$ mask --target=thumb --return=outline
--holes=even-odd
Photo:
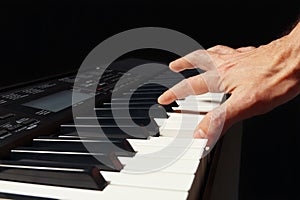
[[[229,119],[231,118],[230,113],[227,112],[229,108],[229,104],[226,100],[223,104],[217,107],[211,111],[207,113],[198,125],[195,130],[194,134],[194,138],[205,139],[207,139],[207,143],[203,156],[204,157],[211,151],[223,133],[227,130],[230,125],[230,123]]]

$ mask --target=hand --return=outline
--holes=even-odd
[[[208,138],[208,145],[211,149],[221,135],[225,133],[227,129],[237,122],[253,116],[265,113],[295,97],[300,91],[300,72],[299,23],[298,25],[298,31],[294,31],[290,34],[274,41],[266,45],[263,45],[257,48],[253,47],[245,47],[237,49],[219,45],[206,50],[198,50],[187,55],[170,63],[169,68],[175,72],[198,67],[207,72],[187,79],[182,81],[162,94],[158,99],[159,104],[168,104],[177,99],[183,98],[192,94],[202,94],[208,92],[224,92],[232,95],[222,104],[218,107],[207,113],[201,122],[195,129],[194,138]]]

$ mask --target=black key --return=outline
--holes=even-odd
[[[157,93],[151,93],[146,92],[144,93],[139,93],[127,94],[123,95],[123,97],[127,97],[131,99],[140,98],[153,98],[157,99],[162,93],[161,92]]]
[[[154,127],[158,128],[158,126],[154,119],[145,117],[127,118],[125,117],[121,118],[103,117],[98,117],[97,119],[100,123],[102,125],[113,125],[117,124],[122,126],[123,125],[127,125],[132,124],[132,122],[139,126],[148,126],[149,124],[153,124],[153,128]],[[82,118],[78,118],[83,121],[88,120],[88,121],[91,119],[85,118],[87,119]]]
[[[108,154],[100,153],[94,153],[96,154],[87,153],[65,152],[43,151],[26,151],[12,150],[10,154],[10,157],[12,160],[31,159],[43,161],[56,162],[62,162],[72,164],[78,164],[82,163],[96,166],[98,169],[106,171],[120,171],[123,167],[117,157],[113,152]]]
[[[84,124],[78,125],[74,125],[70,124],[72,125],[62,125],[61,128],[67,128],[67,132],[62,130],[63,133],[69,132],[66,134],[72,133],[72,135],[78,135],[77,131],[79,131],[81,137],[99,138],[120,139],[125,139],[129,138],[134,139],[146,139],[150,136],[151,136],[147,129],[143,127],[135,126],[128,126],[106,125],[101,125],[101,129],[100,130],[100,125]]]
[[[2,120],[10,118],[15,116],[15,114],[11,113],[7,113],[9,114],[5,114],[0,116],[0,120]]]
[[[162,107],[168,112],[173,112],[172,106],[168,105],[160,105],[155,102],[150,102],[146,103],[142,102],[132,102],[118,103],[112,102],[114,103],[106,103],[101,106],[103,108],[110,108],[112,107],[117,108],[121,108],[128,107],[128,104],[130,109],[133,108],[149,109],[150,107],[155,108]]]
[[[166,87],[164,86],[153,83],[152,85],[151,83],[149,84],[150,83],[146,84],[138,88],[137,90],[144,89],[151,89],[162,90],[166,90]]]
[[[0,199],[7,200],[57,200],[59,199],[49,198],[38,197],[26,195],[22,195],[10,193],[0,193]]]
[[[128,118],[124,117],[123,118],[103,117],[98,117],[97,119],[100,125],[117,125],[121,126],[128,125],[135,125],[143,127],[145,127],[150,134],[151,136],[158,135],[159,133],[159,128],[157,124],[154,119],[145,117]],[[79,124],[90,124],[94,123],[95,118],[91,117],[78,117],[76,121],[81,123]]]
[[[146,99],[140,98],[130,99],[130,101],[127,99],[129,98],[121,98],[117,99],[112,99],[110,104],[123,104],[128,105],[128,103],[129,101],[129,105],[135,106],[136,105],[144,104],[147,105],[152,104],[157,104],[157,98],[151,98],[153,99],[148,98]],[[167,105],[162,105],[167,111],[168,112],[172,112],[172,111],[168,111],[168,109],[171,110],[172,107],[177,107],[179,106],[175,101]],[[106,105],[110,103],[106,103],[102,105]]]
[[[44,141],[54,142],[57,140],[65,140],[72,141],[85,140],[89,140],[89,138],[71,137],[66,136],[62,135],[58,136],[60,137],[45,136],[41,136],[35,139],[33,139],[33,142],[40,141]],[[132,147],[129,142],[125,139],[110,139],[109,141],[105,140],[98,140],[96,139],[92,141],[94,141],[108,142],[113,143],[113,145],[117,146],[117,147],[129,152],[135,153],[134,149]]]
[[[132,89],[129,91],[134,92],[138,92],[136,93],[143,92],[158,92],[162,93],[168,89],[166,88],[154,88],[156,87],[152,88],[151,87],[149,88],[145,88],[141,87],[141,88],[136,89],[138,90]]]
[[[120,126],[125,125],[135,125],[143,127],[145,127],[151,136],[159,135],[159,128],[157,124],[154,119],[150,118],[112,118],[114,119],[110,118],[101,117],[103,118],[98,118],[99,124],[102,125],[116,125],[116,124]],[[82,121],[84,121],[83,119]]]
[[[17,147],[16,150],[24,150],[47,151],[51,151],[62,152],[64,151],[90,153],[104,153],[109,154],[107,153],[114,152],[118,156],[122,156],[131,157],[135,155],[135,153],[133,149],[130,145],[127,140],[116,140],[112,142],[108,140],[97,140],[81,139],[74,140],[76,139],[60,138],[53,138],[49,139],[34,139],[31,147],[26,146],[24,147]],[[85,145],[83,143],[87,144],[89,149],[87,150]],[[127,150],[123,149],[127,147]]]
[[[148,98],[144,97],[139,97],[131,98],[127,96],[121,96],[117,98],[113,98],[112,97],[111,102],[118,101],[129,101],[130,99],[130,102],[137,101],[153,101],[157,103],[157,98],[151,97],[146,97]]]
[[[151,109],[151,112],[148,111],[150,111],[149,108],[130,108],[129,111],[130,116],[128,116],[128,108],[95,108],[97,116],[102,117],[141,117],[160,118],[168,118],[168,116],[165,109],[161,106],[154,109]],[[112,114],[112,110],[115,114],[116,112],[116,116],[113,116]]]
[[[73,168],[60,165],[62,164],[52,163],[48,163],[40,164],[28,162],[16,161],[8,161],[2,160],[0,163],[0,179],[3,180],[20,182],[38,184],[68,187],[87,189],[98,190],[103,190],[108,184],[96,167],[92,166],[88,167],[79,167]]]

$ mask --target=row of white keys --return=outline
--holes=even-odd
[[[137,152],[136,156],[132,158],[124,157],[119,157],[120,161],[125,165],[124,169],[119,173],[111,172],[101,172],[105,179],[110,181],[111,185],[119,185],[137,187],[148,188],[160,190],[180,191],[181,192],[188,193],[194,180],[196,171],[199,165],[207,141],[204,139],[193,139],[193,133],[196,126],[202,119],[204,115],[196,115],[181,113],[168,113],[169,117],[168,119],[156,119],[157,122],[160,128],[160,137],[151,137],[147,140],[127,139],[133,148]],[[152,165],[155,167],[152,172],[150,168],[146,168],[154,162],[164,164],[160,166]],[[201,101],[200,97],[196,97],[197,101]],[[205,102],[208,97],[205,97],[203,101]],[[219,100],[217,97],[215,101]]]
[[[160,199],[165,196],[169,199],[180,200],[186,199],[190,188],[194,179],[194,175],[200,163],[204,148],[206,144],[206,140],[192,139],[192,135],[194,127],[202,119],[202,115],[192,115],[180,113],[169,113],[170,117],[166,120],[157,121],[160,127],[160,137],[152,137],[148,140],[128,140],[129,142],[137,152],[136,156],[132,158],[120,157],[120,161],[125,165],[124,169],[120,172],[107,172],[101,171],[101,173],[108,182],[109,180],[109,185],[102,191],[98,191],[70,188],[13,182],[7,181],[0,181],[0,192],[41,197],[63,199],[82,199],[83,197],[87,199],[117,199],[122,198],[135,200],[136,199]],[[165,163],[170,162],[158,171],[138,174],[127,173],[129,172],[140,171],[148,163],[154,162]],[[165,150],[163,155],[155,154],[166,147],[169,147]],[[182,153],[175,157],[174,152]],[[182,122],[181,126],[178,126],[179,122]]]

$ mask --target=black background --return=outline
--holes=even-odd
[[[246,1],[239,3],[234,3],[227,1],[210,3],[202,1],[162,1],[158,2],[126,1],[95,1],[89,0],[73,1],[69,0],[35,1],[20,1],[13,0],[0,2],[0,48],[1,58],[0,87],[77,69],[87,54],[103,40],[115,34],[128,29],[147,26],[155,26],[173,29],[181,32],[197,40],[205,49],[218,44],[227,45],[235,48],[248,45],[257,46],[267,43],[285,34],[296,21],[300,13],[299,2],[291,3],[287,1],[276,3],[264,3],[252,1]],[[294,199],[299,196],[296,187],[300,185],[299,180],[299,166],[296,164],[300,153],[299,139],[300,109],[300,101],[298,97],[288,103],[279,107],[268,113],[245,121],[244,126],[242,161],[240,181],[240,199]],[[153,53],[149,57],[169,62],[173,58]]]

